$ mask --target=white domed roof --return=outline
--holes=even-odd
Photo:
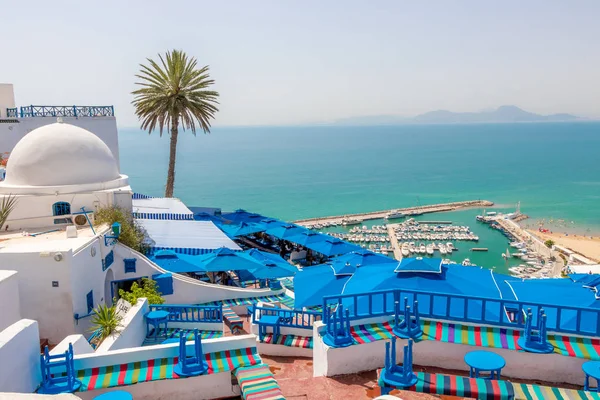
[[[98,137],[85,129],[65,123],[54,123],[33,130],[17,143],[10,155],[6,169],[6,178],[3,184],[13,186],[59,186],[91,184],[116,180],[120,178],[117,162],[108,146]]]

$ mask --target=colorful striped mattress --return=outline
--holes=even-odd
[[[178,338],[181,336],[182,332],[186,332],[187,336],[186,340],[193,340],[194,331],[177,328],[169,328],[166,335],[159,334],[155,340],[154,336],[154,329],[152,329],[144,341],[142,345],[145,346],[160,344],[169,339]],[[223,336],[223,331],[199,331],[199,335],[203,340],[208,339],[219,338]],[[162,328],[159,333],[165,332]]]
[[[259,302],[279,302],[289,308],[293,309],[294,303],[294,299],[288,295],[283,294],[277,295],[256,297],[242,298],[230,299],[205,303],[200,305],[213,305],[217,306],[222,304],[223,305],[232,306],[253,305]]]
[[[435,321],[420,320],[424,335],[416,341],[431,340],[482,347],[499,348],[514,350],[520,350],[517,341],[522,333],[518,330],[464,325]],[[600,361],[600,339],[579,338],[557,335],[548,335],[549,342],[554,346],[554,352],[562,355]],[[359,325],[351,327],[351,333],[356,343],[361,344],[392,338],[392,324],[386,322],[383,323]]]
[[[81,391],[88,391],[100,389],[166,379],[178,379],[179,377],[172,369],[178,362],[178,357],[172,357],[103,367],[86,369],[77,371],[77,377],[82,383]],[[208,374],[212,374],[234,370],[238,368],[256,365],[263,363],[255,347],[242,349],[223,351],[205,354],[206,360],[209,366]]]
[[[417,372],[418,382],[410,388],[398,388],[422,393],[494,400],[506,399],[527,400],[551,400],[600,399],[597,393],[555,388],[535,385],[517,384],[502,380],[493,380],[481,378],[471,378],[459,376]],[[385,387],[380,375],[379,385]]]
[[[238,368],[235,373],[237,379],[241,390],[243,400],[272,400],[285,399],[279,386],[267,364],[259,364],[253,366]]]
[[[271,344],[276,344],[291,347],[306,348],[313,349],[313,337],[304,336],[288,335],[277,335],[275,342],[273,342],[273,333],[266,333],[263,338],[262,343]]]
[[[243,330],[243,322],[241,318],[230,308],[230,306],[224,304],[222,308],[223,319],[225,324],[230,330],[232,334],[236,334]]]

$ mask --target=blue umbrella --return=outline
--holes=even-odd
[[[350,275],[335,275],[333,270],[330,265],[325,264],[307,268],[296,274],[294,278],[295,308],[301,309],[301,308],[321,305],[324,296],[339,294],[341,293],[345,285],[351,277]]]
[[[250,235],[255,233],[264,231],[265,229],[261,226],[257,224],[251,223],[242,222],[241,224],[237,225],[228,225],[224,224],[220,226],[221,230],[231,238],[242,236]]]
[[[310,244],[306,246],[310,249],[326,256],[333,256],[361,250],[362,247],[348,243],[337,238],[330,237],[325,240]]]
[[[297,235],[289,236],[284,240],[303,246],[308,247],[311,245],[319,242],[323,242],[329,238],[331,238],[327,235],[318,233],[311,231],[307,230]]]
[[[264,216],[255,213],[251,213],[241,209],[239,209],[234,212],[222,214],[222,217],[227,220],[236,223],[246,222],[251,223],[249,222],[256,223],[266,218]]]
[[[277,238],[282,239],[286,239],[289,237],[297,235],[304,232],[308,231],[307,229],[293,224],[284,224],[286,225],[276,226],[267,230],[266,233]]]
[[[358,267],[365,266],[394,263],[398,263],[388,257],[376,254],[368,250],[360,249],[360,250],[348,253],[330,260],[329,264],[332,266],[336,274],[353,274]]]
[[[290,264],[278,255],[253,249],[241,253],[245,256],[261,264],[261,266],[250,271],[257,279],[270,279],[288,277],[295,275],[298,271],[296,267]]]
[[[235,252],[226,248],[222,248],[217,251],[199,256],[193,256],[197,257],[202,266],[203,271],[208,272],[214,272],[236,270],[248,270],[255,269],[261,265],[256,261],[244,256],[242,252]]]
[[[263,226],[266,230],[279,226],[286,225],[287,223],[276,219],[270,218],[266,218],[258,222],[258,224]]]
[[[165,270],[175,273],[205,272],[202,265],[199,261],[197,256],[190,256],[176,253],[170,250],[160,250],[154,254],[151,258],[155,263]]]

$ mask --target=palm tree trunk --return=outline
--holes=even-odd
[[[169,161],[167,181],[165,191],[165,197],[169,198],[173,197],[175,176],[176,154],[177,150],[178,128],[178,122],[179,122],[177,117],[173,117],[171,125],[170,146]]]

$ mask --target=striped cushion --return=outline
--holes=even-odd
[[[313,349],[313,337],[304,336],[288,335],[277,335],[275,342],[273,342],[273,333],[266,333],[263,338],[262,343],[271,344],[276,344],[291,347],[306,348]]]
[[[519,400],[542,399],[573,400],[586,399],[600,399],[600,397],[597,393],[558,388],[535,385],[521,384],[513,384],[514,387],[515,399]]]
[[[240,330],[243,330],[243,322],[241,318],[227,305],[223,305],[222,310],[223,315],[223,319],[225,323],[230,329],[232,333],[236,333]]]
[[[258,364],[258,365],[247,367],[243,367],[236,370],[235,374],[239,384],[242,394],[242,398],[245,400],[270,400],[285,399],[279,386],[273,376],[268,366],[264,364]]]

